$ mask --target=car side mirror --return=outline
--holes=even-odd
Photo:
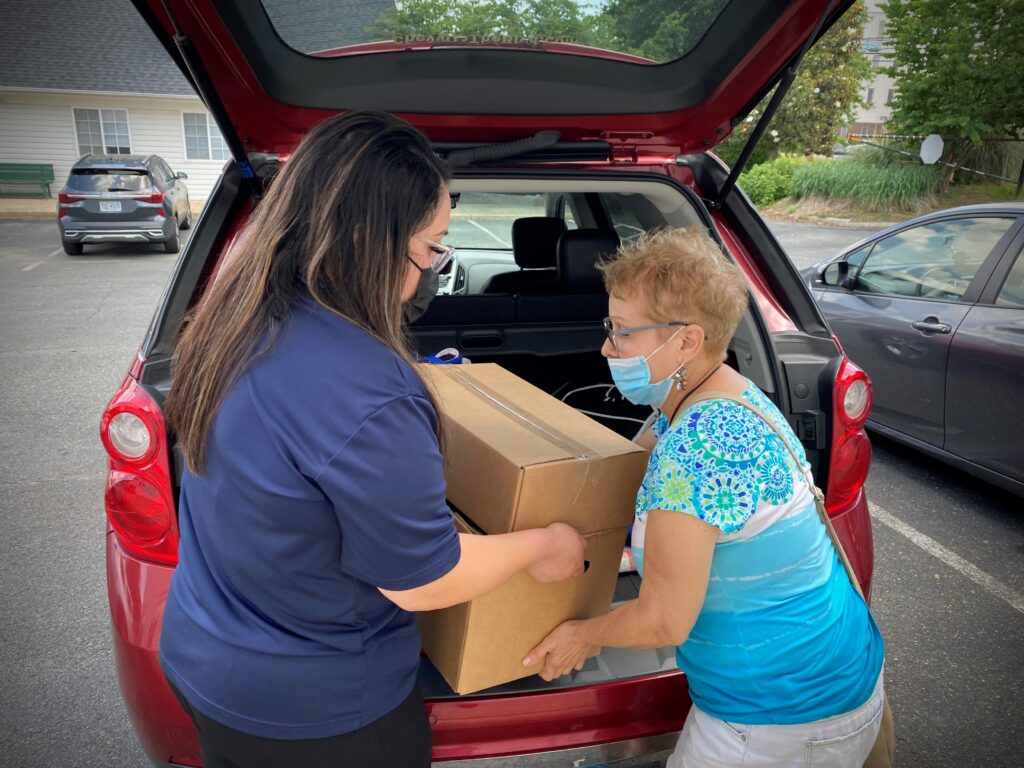
[[[828,286],[844,288],[848,290],[853,288],[853,279],[849,274],[849,264],[844,260],[831,263],[826,267],[821,276],[822,282]]]
[[[184,172],[178,172],[175,174],[175,178],[184,180],[188,178],[187,174]]]

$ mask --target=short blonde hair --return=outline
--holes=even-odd
[[[651,319],[657,322],[681,321],[700,325],[705,333],[705,343],[712,353],[724,354],[747,308],[748,300],[747,283],[741,271],[726,258],[718,244],[699,225],[684,229],[665,229],[647,233],[620,248],[615,258],[603,262],[597,266],[603,274],[606,290],[611,295],[645,302]]]

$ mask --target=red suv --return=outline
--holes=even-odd
[[[391,3],[351,2],[341,23],[329,11],[270,0],[135,0],[135,5],[206,102],[233,153],[172,276],[136,359],[102,417],[101,435],[110,459],[107,486],[107,576],[117,670],[126,706],[145,751],[157,765],[200,765],[193,726],[167,688],[157,658],[162,613],[177,554],[176,504],[182,459],[160,409],[171,384],[175,340],[188,309],[201,299],[226,250],[301,136],[315,123],[342,110],[370,108],[396,112],[424,131],[453,168],[451,242],[458,250],[428,311],[410,329],[423,355],[454,347],[473,360],[499,363],[630,437],[648,413],[616,397],[600,349],[607,304],[594,263],[596,255],[653,227],[702,225],[717,238],[749,279],[753,299],[728,353],[730,362],[776,401],[800,437],[827,497],[828,510],[866,590],[870,587],[874,548],[863,486],[871,457],[863,427],[870,405],[870,384],[863,372],[846,358],[788,258],[745,196],[733,187],[746,153],[731,172],[706,151],[722,140],[773,85],[782,84],[752,138],[760,137],[806,49],[853,1],[691,0],[690,26],[661,62],[559,40],[410,33],[383,44],[343,38],[362,9],[377,14]],[[509,765],[647,765],[670,751],[689,707],[686,682],[671,652],[606,650],[579,672],[551,683],[534,677],[469,696],[456,696],[426,658],[420,669],[438,764]],[[615,599],[636,598],[639,578],[624,565]]]

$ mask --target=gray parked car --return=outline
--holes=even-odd
[[[867,427],[1024,497],[1024,202],[960,207],[918,217],[878,233],[802,272],[845,353],[868,373],[874,386],[874,404]]]
[[[185,173],[174,173],[163,159],[155,155],[98,155],[88,154],[77,161],[71,170],[65,188],[59,195],[58,219],[63,247],[68,255],[82,255],[84,244],[117,242],[162,243],[166,252],[175,254],[179,249],[179,230],[191,227],[192,218],[187,189],[183,181],[187,177]]]

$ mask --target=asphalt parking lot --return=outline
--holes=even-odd
[[[177,258],[155,246],[134,250],[120,246],[88,248],[85,256],[69,257],[62,252],[54,222],[5,220],[0,222],[0,514],[4,524],[0,553],[0,763],[25,768],[48,766],[143,766],[148,764],[134,737],[117,688],[110,649],[103,555],[103,505],[104,457],[97,435],[100,412],[127,370]],[[874,461],[867,488],[873,511],[876,558],[873,606],[887,643],[886,682],[896,716],[899,766],[1022,766],[1024,755],[1024,502],[884,439],[874,438]],[[812,263],[868,233],[788,224],[772,225],[799,267]]]

